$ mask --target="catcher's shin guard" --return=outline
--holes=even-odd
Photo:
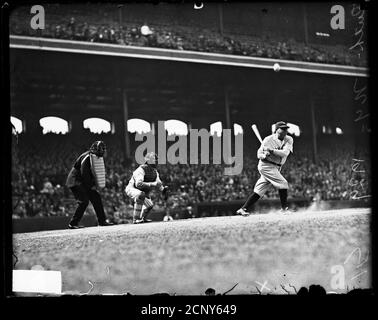
[[[137,217],[139,217],[141,215],[143,204],[138,202],[135,202],[134,204],[133,217],[133,221],[135,221]]]
[[[140,217],[141,218],[146,218],[147,214],[150,212],[154,205],[151,199],[146,197],[144,200],[143,205],[142,211]]]

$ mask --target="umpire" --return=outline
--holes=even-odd
[[[82,228],[79,223],[90,201],[92,204],[96,213],[99,226],[108,226],[113,224],[107,222],[100,194],[96,189],[96,178],[94,175],[94,169],[92,166],[91,155],[93,154],[99,157],[103,157],[106,151],[106,144],[102,141],[96,141],[91,145],[90,149],[79,156],[76,160],[72,168],[67,177],[66,186],[70,188],[74,195],[78,203],[78,206],[67,228],[74,229]]]

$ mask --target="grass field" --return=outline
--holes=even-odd
[[[121,225],[106,227],[94,227],[76,230],[65,230],[14,234],[14,252],[18,259],[14,269],[29,269],[38,264],[46,270],[58,270],[62,272],[64,293],[116,293],[149,294],[163,292],[180,295],[202,295],[209,286],[221,293],[238,284],[230,294],[242,294],[261,293],[282,294],[293,293],[302,286],[319,283],[328,291],[344,292],[353,288],[369,288],[371,277],[369,249],[370,245],[370,209],[345,209],[325,211],[303,211],[285,215],[275,213],[252,215],[248,217],[234,216],[203,218],[151,223],[139,225]],[[333,275],[330,268],[335,265],[343,266],[345,273],[345,289],[334,290],[331,285]]]

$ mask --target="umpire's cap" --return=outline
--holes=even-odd
[[[278,131],[276,130],[280,128],[283,129],[288,129],[289,127],[286,122],[282,121],[280,121],[276,123],[275,126],[275,131]]]
[[[95,154],[99,157],[103,157],[105,152],[106,152],[106,146],[104,142],[102,141],[95,141],[91,146],[89,150],[90,152]]]

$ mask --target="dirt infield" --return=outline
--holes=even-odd
[[[238,284],[230,294],[270,293],[275,294],[295,293],[301,286],[320,284],[328,291],[344,292],[353,288],[369,288],[371,279],[370,262],[370,209],[345,209],[326,211],[303,211],[285,215],[273,213],[245,217],[235,216],[191,219],[135,225],[120,225],[108,227],[94,227],[76,230],[47,231],[14,235],[14,253],[18,259],[14,269],[29,269],[35,265],[41,265],[45,270],[61,270],[63,281],[63,293],[116,293],[149,294],[161,292],[196,295],[204,294],[207,288],[212,287],[218,292],[223,292]],[[345,289],[335,289],[332,285],[335,281],[335,271],[339,277],[341,269],[345,274]]]

